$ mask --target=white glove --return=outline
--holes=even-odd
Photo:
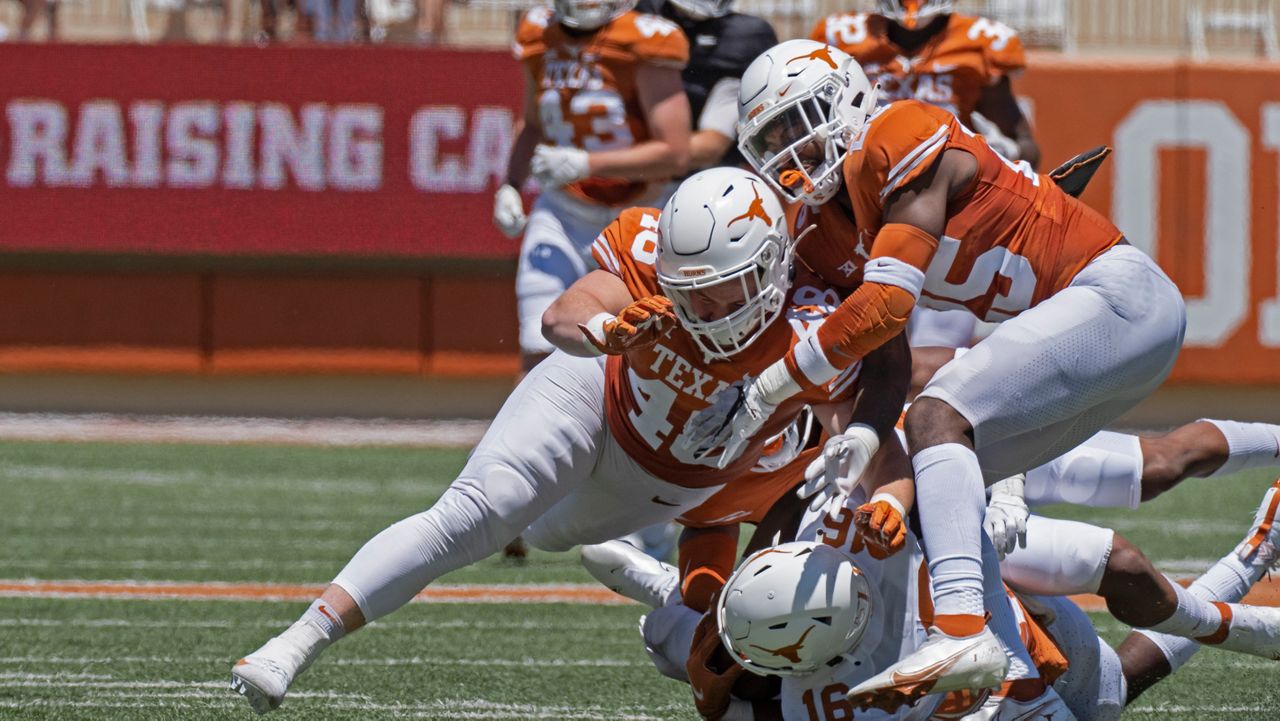
[[[983,136],[989,146],[1006,159],[1016,161],[1020,159],[1021,150],[1017,142],[1003,133],[995,123],[978,113],[972,113],[971,118],[974,129]]]
[[[1016,547],[1026,548],[1027,520],[1029,516],[1029,509],[1024,499],[1025,475],[1019,474],[997,482],[991,486],[991,497],[988,503],[983,524],[985,531],[991,540],[1001,560]]]
[[[560,187],[589,176],[588,152],[577,148],[552,146],[540,144],[536,148],[530,164],[530,171],[543,187]]]
[[[821,454],[808,465],[804,474],[805,481],[796,492],[800,499],[811,499],[810,510],[816,510],[829,496],[837,494],[848,497],[860,479],[871,459],[879,449],[879,438],[873,429],[864,424],[853,424],[842,434],[829,438]]]
[[[523,205],[523,200],[518,190],[509,184],[503,184],[496,192],[494,200],[493,221],[495,225],[506,237],[514,239],[520,235],[526,225],[527,219]]]
[[[759,431],[776,407],[763,401],[759,396],[754,379],[747,377],[741,382],[724,388],[710,399],[711,404],[692,415],[681,438],[687,446],[694,449],[693,457],[698,460],[706,458],[711,451],[718,447],[723,447],[723,452],[717,460],[716,468],[723,469],[741,454],[752,437]]]
[[[760,457],[751,471],[761,473],[767,473],[779,470],[793,461],[803,449],[803,445],[808,438],[815,418],[809,406],[805,406],[801,418],[787,427],[783,432],[767,440],[765,444],[766,449],[776,442],[780,443],[779,447],[771,453]]]

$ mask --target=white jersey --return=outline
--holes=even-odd
[[[805,512],[796,540],[822,541],[848,554],[867,578],[872,592],[872,612],[862,639],[854,651],[841,657],[839,663],[803,677],[783,677],[781,688],[782,711],[785,721],[834,721],[852,718],[854,709],[844,696],[848,690],[894,663],[924,642],[926,630],[921,620],[920,590],[924,564],[923,553],[914,535],[908,532],[906,547],[886,560],[873,559],[866,551],[854,552],[849,548],[853,538],[852,511],[867,500],[860,487],[831,517],[830,505]],[[928,697],[921,702],[893,713],[872,710],[858,713],[858,719],[908,721],[927,720],[940,701],[941,697]]]

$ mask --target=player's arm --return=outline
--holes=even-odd
[[[1029,122],[1016,102],[1010,77],[1006,74],[993,84],[986,87],[981,94],[975,109],[998,127],[1001,132],[1017,144],[1019,151],[1019,159],[1027,161],[1034,169],[1038,169],[1041,159],[1041,153],[1032,133]]]
[[[874,431],[882,443],[894,434],[894,429],[901,415],[911,381],[912,357],[906,334],[900,333],[866,356],[861,371],[852,414],[846,427],[858,424],[867,426]]]
[[[525,227],[527,220],[520,191],[529,174],[531,158],[542,135],[542,130],[536,102],[536,81],[526,65],[524,71],[524,85],[523,112],[514,129],[515,136],[508,159],[507,176],[495,195],[493,222],[509,238],[518,237]]]
[[[543,335],[549,342],[569,354],[582,357],[599,356],[599,352],[591,352],[580,326],[588,325],[597,316],[615,317],[632,302],[633,298],[624,281],[618,276],[603,270],[593,270],[578,280],[558,297],[542,315]]]
[[[737,95],[741,82],[740,78],[722,78],[712,87],[702,112],[698,118],[697,129],[690,138],[690,169],[700,169],[710,167],[718,163],[729,150],[736,136],[737,110]]]
[[[619,355],[629,350],[650,346],[678,324],[670,300],[658,295],[635,298],[620,277],[604,270],[595,270],[582,277],[553,302],[542,317],[544,337],[555,346],[572,355],[590,357],[604,354]]]
[[[640,105],[647,121],[651,139],[626,148],[588,153],[588,170],[590,176],[623,178],[635,180],[660,180],[683,175],[688,168],[690,152],[691,111],[678,68],[643,64],[638,67],[636,80]]]

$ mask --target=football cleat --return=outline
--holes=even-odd
[[[614,540],[599,544],[583,546],[581,550],[582,564],[594,578],[614,592],[652,608],[658,608],[664,606],[675,590],[679,580],[677,568],[653,558],[626,542]]]
[[[1206,645],[1274,660],[1280,660],[1280,608],[1215,602],[1223,620],[1219,630],[1209,636],[1194,639]]]
[[[1000,643],[990,629],[985,627],[980,633],[964,637],[953,637],[932,626],[926,641],[917,650],[879,674],[856,686],[848,692],[847,699],[858,709],[874,708],[890,711],[915,702],[927,694],[964,690],[997,688],[1004,680],[1009,668],[1009,661]]]
[[[1246,563],[1271,569],[1276,566],[1280,559],[1280,525],[1277,521],[1280,510],[1280,480],[1276,480],[1268,489],[1255,515],[1255,519],[1245,539],[1235,550],[1236,555]]]
[[[253,710],[258,714],[264,714],[280,706],[289,687],[298,674],[305,670],[327,643],[324,634],[309,621],[299,620],[284,633],[271,639],[259,649],[236,662],[228,689],[245,697]],[[298,637],[309,641],[310,650],[298,646],[286,636]]]

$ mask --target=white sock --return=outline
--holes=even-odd
[[[917,489],[916,502],[920,515],[936,613],[940,615],[980,615],[984,614],[982,548],[985,499],[983,476],[976,456],[973,451],[958,443],[950,443],[926,448],[912,457]]]
[[[1001,579],[999,560],[993,545],[984,535],[982,545],[982,556],[984,579],[984,602],[991,615],[987,625],[1001,643],[1010,662],[1006,680],[1031,679],[1039,677],[1039,673],[1022,639],[1017,620],[1012,607],[1013,602]]]
[[[324,632],[329,643],[335,642],[345,635],[345,628],[338,614],[327,603],[320,599],[316,599],[303,615],[302,619],[312,622]]]
[[[1211,477],[1227,475],[1247,469],[1274,466],[1280,466],[1280,426],[1264,423],[1247,423],[1225,420],[1201,419],[1201,421],[1212,424],[1220,430],[1226,438],[1229,449],[1229,457],[1220,468],[1209,475]]]
[[[1151,626],[1151,630],[1172,635],[1195,638],[1209,635],[1215,632],[1221,624],[1221,614],[1212,604],[1180,586],[1176,581],[1168,579],[1177,596],[1177,608],[1169,618]]]
[[[1245,566],[1233,553],[1222,558],[1192,583],[1187,590],[1189,594],[1203,601],[1239,602],[1262,575],[1266,567]],[[1137,632],[1149,638],[1164,654],[1172,670],[1176,671],[1188,662],[1193,655],[1201,648],[1201,644],[1188,638],[1164,634],[1142,628]]]

